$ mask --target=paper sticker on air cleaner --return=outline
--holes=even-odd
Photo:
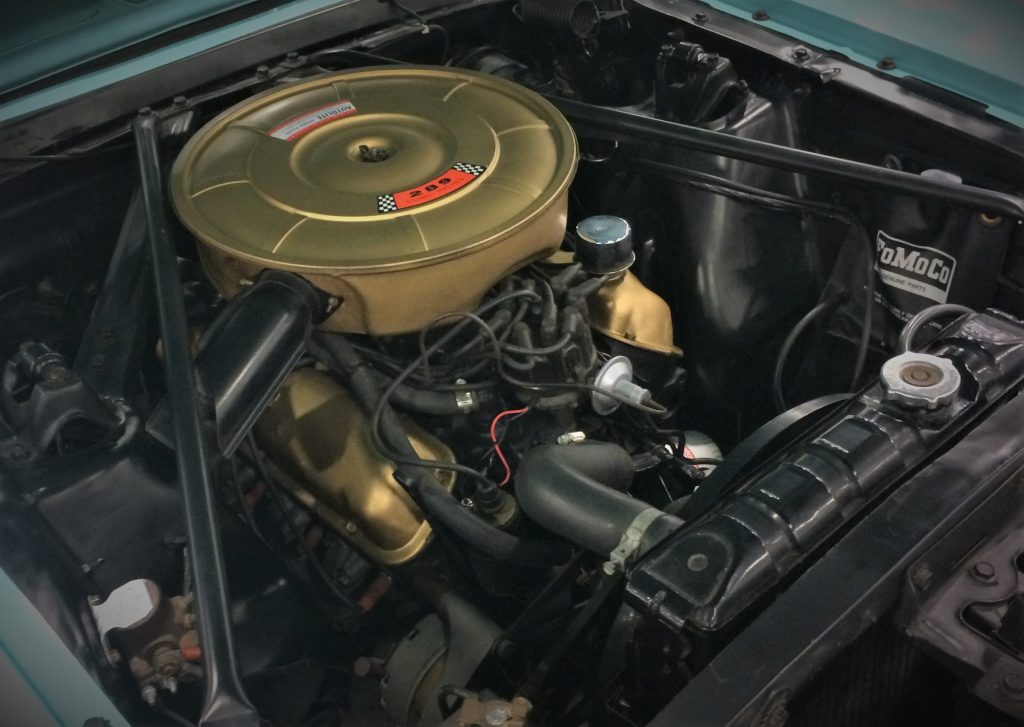
[[[340,102],[318,108],[283,122],[266,132],[268,136],[288,141],[293,141],[315,129],[333,121],[336,121],[356,113],[357,109],[351,101],[345,100]]]

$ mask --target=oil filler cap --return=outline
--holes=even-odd
[[[957,394],[961,381],[960,375],[949,359],[924,353],[907,352],[891,358],[883,365],[881,372],[881,381],[886,393],[886,399],[908,408],[932,410],[949,405]]]
[[[633,248],[631,227],[625,219],[610,215],[595,215],[582,220],[575,229],[579,240],[576,251],[576,258],[587,273],[598,275],[613,274],[621,272],[629,268],[635,260]]]

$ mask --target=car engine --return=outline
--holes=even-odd
[[[12,154],[19,130],[0,135],[0,321],[0,566],[132,724],[449,726],[1009,724],[1024,718],[1023,543],[1020,527],[1024,347],[1024,131],[928,89],[893,90],[837,53],[800,47],[694,1],[401,3],[340,3],[336,24],[277,39],[173,93],[156,92],[104,124],[74,122],[43,152]]]

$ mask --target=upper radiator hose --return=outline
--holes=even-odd
[[[520,463],[515,479],[517,500],[523,511],[533,520],[547,529],[580,546],[599,554],[607,556],[618,547],[626,531],[647,511],[653,511],[643,536],[643,545],[648,547],[684,523],[677,517],[656,511],[653,507],[624,493],[631,482],[634,472],[632,460],[628,453],[618,445],[607,443],[587,443],[573,446],[546,445],[531,449]]]

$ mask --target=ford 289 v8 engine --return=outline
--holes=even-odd
[[[975,103],[906,54],[869,62],[852,35],[847,55],[808,44],[789,8],[752,9],[745,18],[694,1],[360,0],[300,12],[296,3],[240,8],[168,31],[200,44],[220,21],[231,39],[22,115],[46,76],[0,94],[0,562],[14,630],[0,629],[12,706],[46,705],[60,724],[331,725],[421,727],[820,725],[1009,725],[1024,718],[1024,531],[1021,527],[1024,402],[1024,131],[980,82]],[[129,55],[174,49],[160,33],[89,62],[95,74],[115,73]],[[56,78],[91,84],[77,65]]]

